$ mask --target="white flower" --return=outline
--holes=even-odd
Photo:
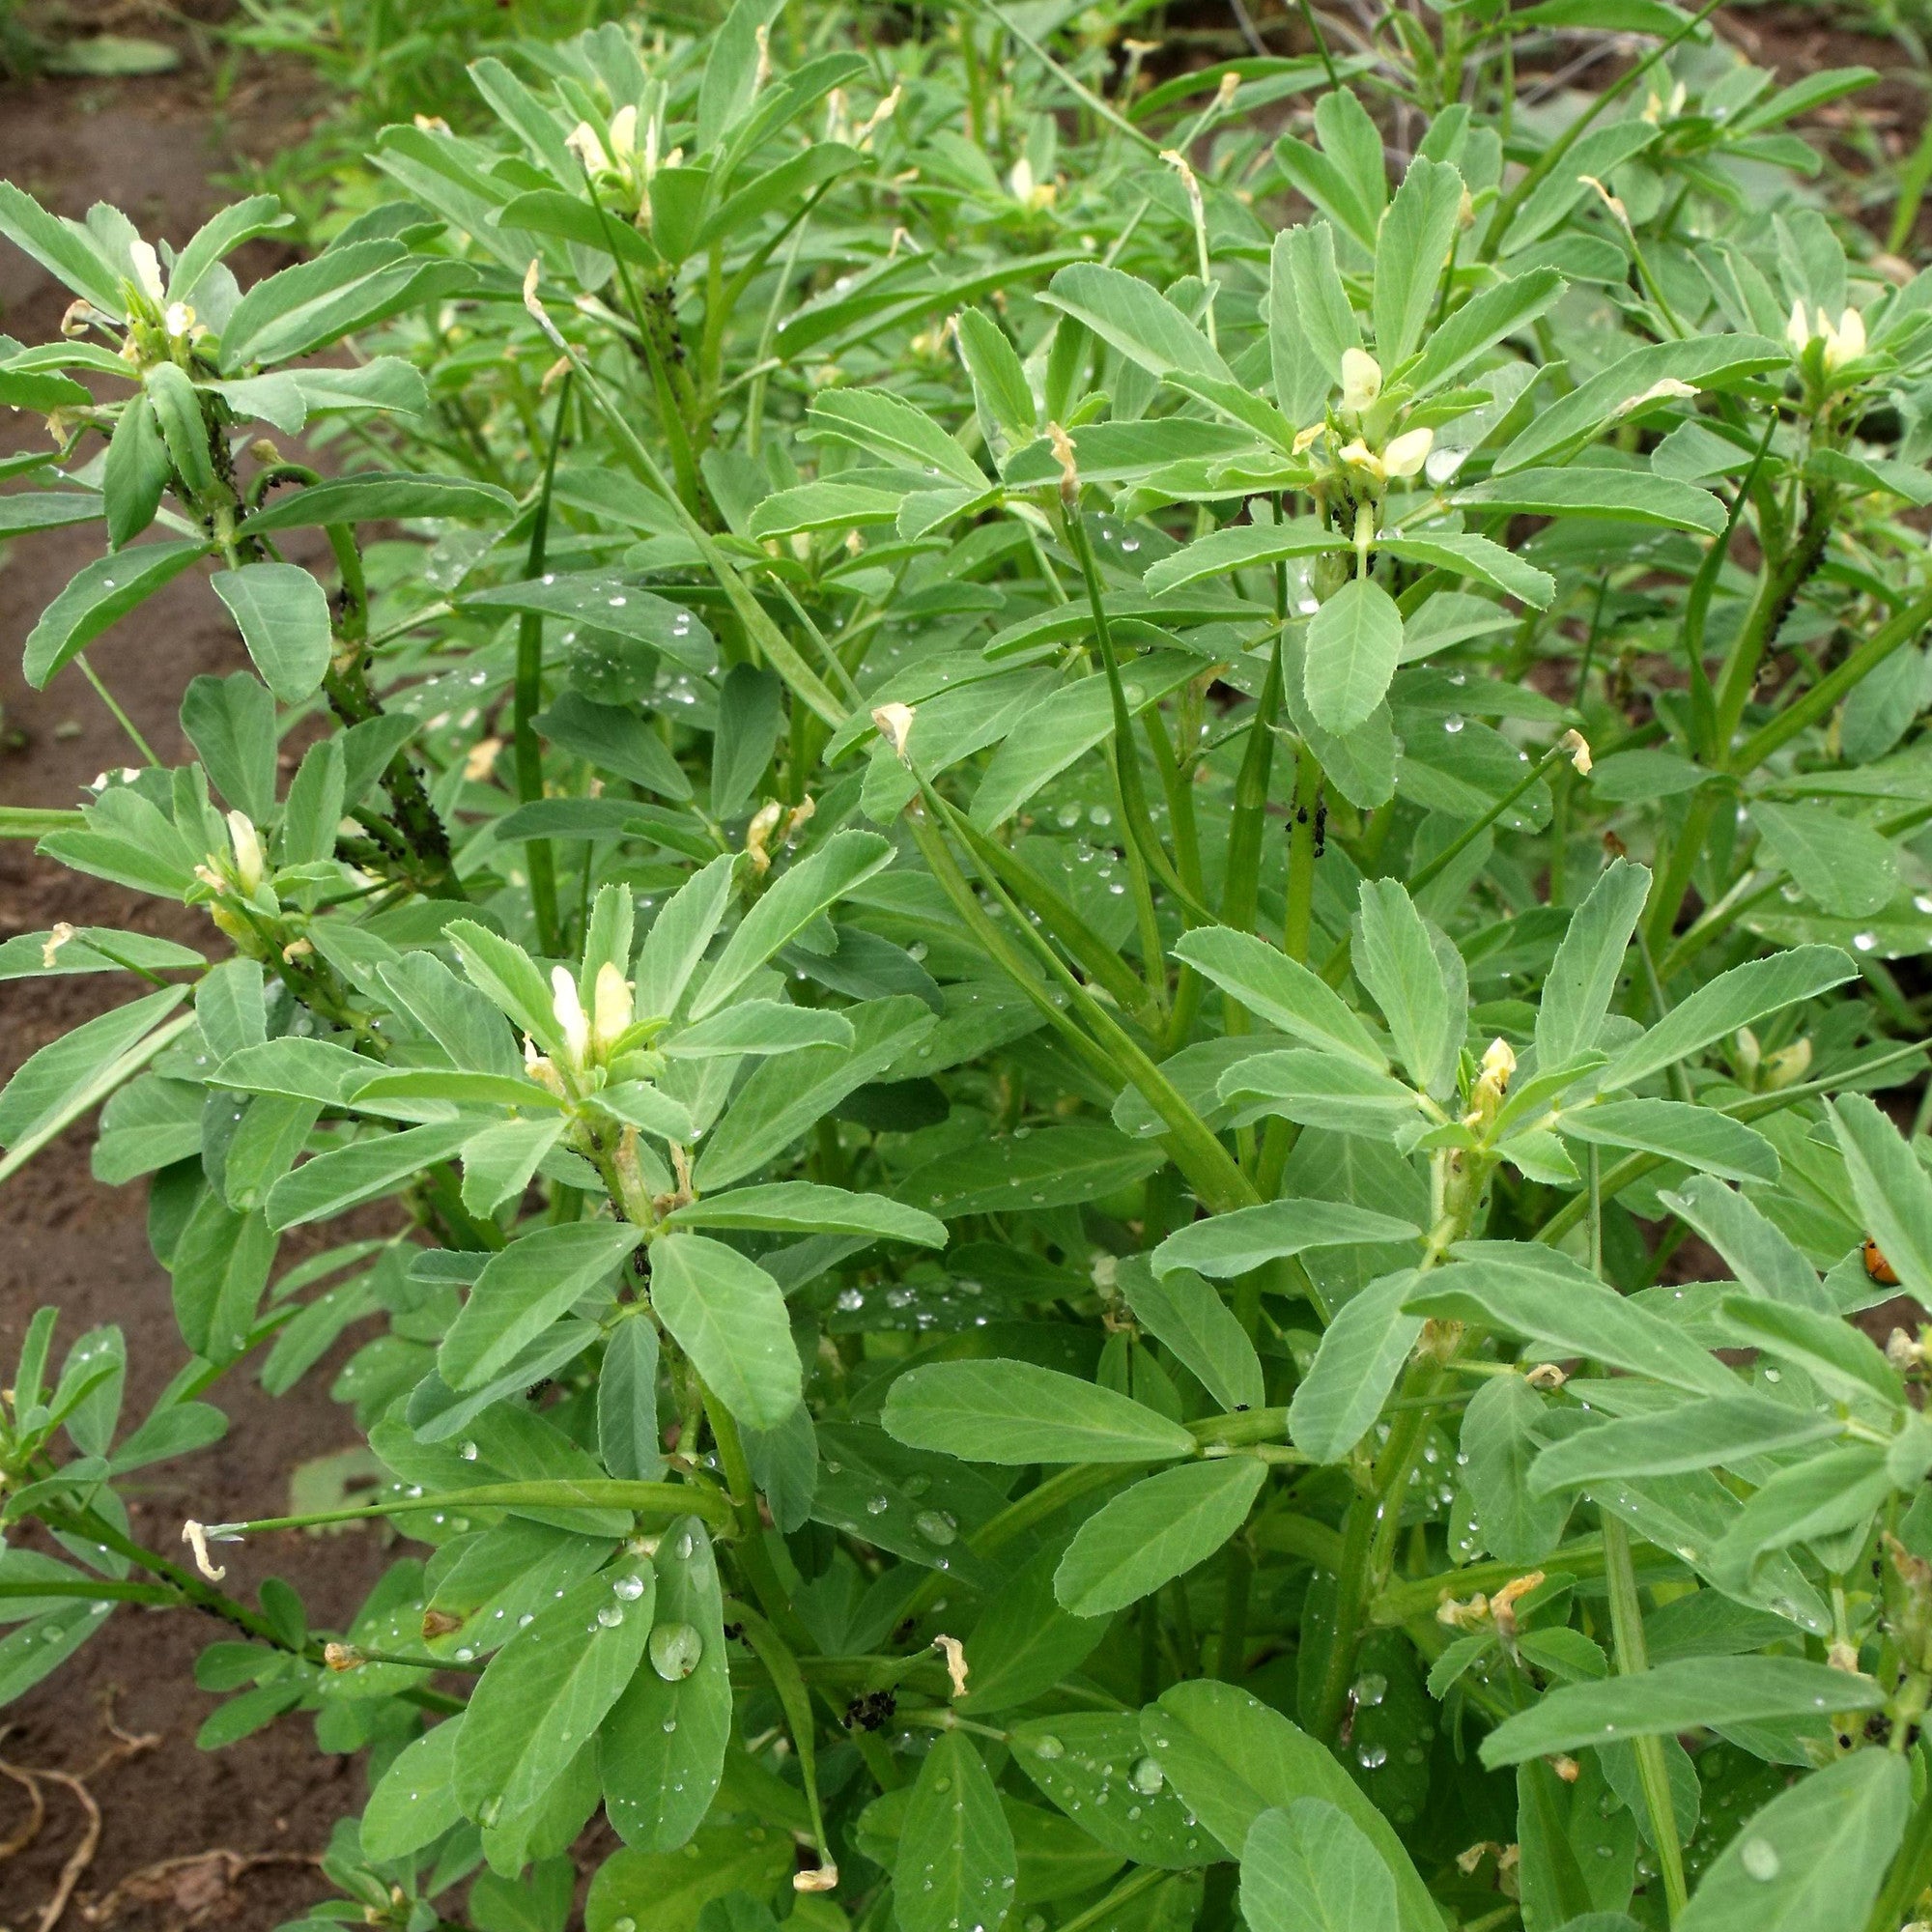
[[[1493,1085],[1498,1093],[1503,1091],[1516,1070],[1517,1057],[1507,1041],[1499,1037],[1492,1040],[1481,1061],[1481,1077]]]
[[[632,989],[615,964],[606,960],[600,967],[595,980],[593,1006],[594,1036],[600,1047],[607,1049],[631,1026],[633,1015]]]
[[[1846,307],[1834,328],[1821,309],[1818,314],[1819,333],[1825,339],[1824,365],[1828,373],[1864,355],[1866,348],[1866,335],[1861,316],[1856,308]]]
[[[1342,358],[1343,409],[1357,414],[1373,404],[1379,395],[1382,383],[1382,370],[1375,357],[1359,348],[1344,350]]]
[[[236,882],[245,896],[252,896],[260,886],[264,876],[264,855],[255,827],[246,815],[239,810],[230,810],[227,818],[234,853]]]
[[[1795,355],[1803,355],[1811,338],[1811,330],[1805,316],[1802,300],[1794,299],[1791,315],[1786,327],[1786,338]]]
[[[1580,732],[1573,728],[1567,731],[1559,741],[1560,747],[1569,753],[1574,767],[1581,776],[1586,776],[1592,771],[1592,754],[1587,741]]]
[[[590,1041],[590,1028],[582,1009],[574,977],[565,967],[557,966],[552,972],[553,1012],[564,1037],[567,1055],[573,1065],[581,1067],[586,1059]]]
[[[186,338],[194,325],[194,310],[186,304],[178,301],[169,303],[164,310],[164,327],[170,337]]]
[[[638,114],[637,105],[627,103],[613,115],[610,129],[610,147],[612,155],[620,163],[636,153]]]
[[[129,245],[129,255],[135,270],[137,284],[144,295],[157,304],[164,300],[165,292],[157,256],[152,244],[137,238]]]
[[[1406,478],[1417,474],[1422,469],[1434,444],[1434,431],[1427,426],[1403,433],[1388,443],[1382,454],[1382,465],[1389,477]]]

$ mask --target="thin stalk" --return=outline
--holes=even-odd
[[[1662,1738],[1652,1735],[1632,1740],[1651,1832],[1663,1881],[1669,1918],[1674,1924],[1689,1901],[1686,1877]],[[1642,1618],[1627,1528],[1615,1515],[1603,1511],[1601,1517],[1616,1670],[1621,1675],[1638,1675],[1648,1668]]]
[[[543,797],[542,753],[534,721],[542,705],[544,621],[541,611],[525,611],[520,618],[513,703],[513,758],[519,802],[527,805]],[[541,952],[554,957],[563,951],[557,910],[554,848],[546,837],[525,841],[532,909]],[[572,374],[566,371],[560,389],[526,555],[525,581],[540,579],[544,568],[555,467],[570,396]]]
[[[162,762],[95,669],[84,651],[75,654],[75,660],[84,676],[129,741],[140,754],[146,766],[155,767]]]
[[[1288,956],[1304,965],[1308,962],[1313,925],[1312,906],[1314,878],[1316,819],[1321,801],[1322,771],[1311,748],[1303,741],[1298,749],[1290,841],[1283,948]]]

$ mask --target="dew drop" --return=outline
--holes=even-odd
[[[1779,1874],[1781,1867],[1779,1855],[1771,1843],[1763,1838],[1753,1837],[1745,1841],[1740,1850],[1740,1861],[1746,1873],[1753,1879],[1762,1882],[1774,1881]]]
[[[648,1646],[651,1662],[658,1675],[667,1682],[676,1682],[689,1677],[695,1671],[703,1655],[703,1641],[698,1632],[690,1624],[673,1622],[659,1625],[651,1632]]]

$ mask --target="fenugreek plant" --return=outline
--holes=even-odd
[[[984,0],[908,39],[867,16],[743,0],[708,39],[643,42],[617,25],[473,69],[496,135],[392,127],[371,158],[392,189],[318,255],[242,290],[224,258],[284,218],[256,197],[172,248],[104,207],[71,222],[0,186],[0,230],[74,291],[60,341],[0,347],[0,401],[47,418],[51,446],[5,459],[0,531],[95,527],[103,543],[25,640],[29,679],[86,676],[110,706],[117,624],[171,578],[207,582],[254,667],[185,687],[185,765],[152,755],[5,825],[58,867],[207,913],[203,946],[67,923],[0,947],[0,973],[122,975],[134,994],[29,1059],[0,1096],[1,1178],[99,1108],[97,1175],[146,1184],[185,1356],[152,1414],[123,1422],[120,1333],[81,1336],[53,1372],[56,1310],[38,1316],[0,1412],[0,1696],[19,1695],[128,1604],[209,1612],[207,1747],[308,1719],[323,1750],[364,1753],[369,1801],[332,1838],[324,1923],[562,1932],[586,1870],[588,1932],[1168,1932],[1898,1930],[1932,1888],[1932,1431],[1919,1406],[1932,1339],[1857,1319],[1902,1290],[1932,1303],[1921,956],[1932,945],[1928,684],[1932,280],[1836,217],[1839,184],[1793,122],[1872,78],[1834,71],[1784,89],[1660,0],[1392,12],[1375,39],[1162,79],[1104,9],[1052,39]],[[224,1379],[286,1390],[353,1334],[333,1388],[367,1447],[307,1464],[247,1522],[187,1523],[180,1549],[136,1543],[117,1486],[220,1435]],[[291,1586],[227,1577],[251,1533],[364,1521],[398,1553],[348,1630],[316,1630]],[[1584,26],[1630,35],[1621,76],[1590,97],[1517,91]]]

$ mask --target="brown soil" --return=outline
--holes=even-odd
[[[359,1767],[318,1754],[308,1719],[292,1718],[218,1754],[196,1750],[193,1733],[215,1701],[193,1689],[193,1657],[224,1628],[196,1614],[126,1609],[53,1677],[0,1714],[0,1761],[84,1774],[114,1742],[103,1727],[103,1701],[125,1730],[159,1741],[98,1776],[100,1841],[60,1926],[110,1923],[130,1932],[228,1925],[266,1929],[333,1891],[304,1860],[325,1846],[332,1822],[363,1800]],[[93,1127],[79,1126],[7,1187],[0,1218],[0,1378],[6,1379],[34,1308],[57,1303],[67,1343],[97,1322],[119,1322],[131,1357],[126,1411],[137,1420],[184,1360],[165,1277],[147,1247],[144,1188],[104,1189],[88,1175]],[[162,80],[59,82],[0,89],[0,173],[70,215],[103,198],[179,243],[221,199],[207,178],[229,159],[210,139],[208,74],[190,71]],[[18,673],[21,641],[43,607],[95,548],[93,531],[36,536],[0,552],[0,804],[66,807],[99,770],[129,761],[129,749],[99,701],[71,669],[43,694],[27,691]],[[281,1509],[294,1463],[355,1443],[354,1425],[327,1398],[332,1359],[285,1399],[270,1401],[244,1371],[215,1392],[232,1424],[222,1444],[134,1479],[133,1534],[154,1548],[176,1551],[183,1519],[236,1519]],[[96,650],[96,667],[163,758],[186,755],[174,713],[187,678],[242,663],[240,645],[203,584],[193,577],[172,585]],[[0,938],[68,921],[162,931],[206,948],[213,935],[198,916],[63,872],[21,842],[0,840]],[[324,1541],[294,1534],[228,1551],[229,1590],[245,1597],[270,1573],[298,1587],[318,1629],[344,1624],[384,1567],[376,1537],[359,1531]],[[43,1913],[87,1823],[72,1790],[45,1782],[46,1823],[32,1846],[0,1864],[0,1932],[42,1932]],[[0,985],[0,1078],[37,1048],[128,994],[104,976]],[[54,334],[67,295],[12,246],[0,246],[0,330],[33,342]],[[275,1861],[251,1866],[209,1859],[183,1864],[122,1892],[110,1918],[90,1919],[85,1907],[149,1868],[217,1850]],[[27,1819],[26,1789],[0,1780],[0,1848]],[[41,426],[30,416],[0,416],[0,457],[28,445]]]

